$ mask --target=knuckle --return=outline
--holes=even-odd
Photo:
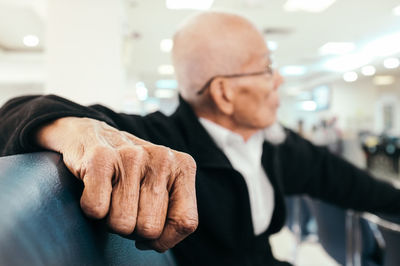
[[[122,147],[119,151],[120,156],[126,160],[135,161],[135,162],[139,162],[143,161],[145,157],[145,153],[144,149],[140,146],[129,146]]]
[[[136,230],[139,235],[146,238],[151,239],[155,239],[159,238],[162,232],[162,230],[161,226],[149,222],[145,222],[145,223],[138,224]]]
[[[186,153],[180,153],[180,158],[181,164],[180,162],[181,167],[185,169],[188,172],[193,175],[197,172],[196,171],[197,166],[195,161],[193,157],[190,155]]]
[[[156,149],[155,150],[159,157],[162,158],[166,158],[170,157],[170,149],[164,146],[156,146]]]
[[[172,223],[175,229],[178,234],[183,235],[188,235],[192,233],[197,229],[198,225],[198,221],[197,216],[195,217],[188,217],[179,219]]]
[[[146,149],[148,152],[151,159],[150,161],[149,159],[150,168],[158,173],[166,173],[171,171],[172,160],[171,151],[169,148],[163,146],[155,145],[150,145],[152,146],[147,146]]]
[[[94,167],[98,166],[99,165],[108,165],[110,162],[115,161],[116,155],[114,150],[109,147],[100,145],[97,145],[97,146],[93,148],[92,152],[88,154],[89,158],[88,159],[89,166]]]
[[[163,173],[170,171],[171,162],[171,158],[170,160],[169,156],[163,155],[159,158],[157,165],[157,168],[159,168],[160,172]]]
[[[119,147],[118,151],[120,155],[125,157],[132,158],[136,158],[143,155],[142,147],[129,144],[122,145],[124,146]]]
[[[108,211],[108,210],[105,206],[105,205],[100,203],[94,204],[91,202],[82,197],[80,203],[82,209],[87,216],[92,217],[90,218],[100,219],[105,217]]]
[[[117,219],[113,218],[110,218],[109,225],[112,230],[119,234],[125,235],[129,235],[130,234],[134,231],[135,227],[135,221],[131,219],[121,218]]]

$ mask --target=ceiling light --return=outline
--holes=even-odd
[[[367,65],[367,66],[362,67],[361,71],[364,76],[373,76],[376,72],[376,71],[375,67],[371,65]]]
[[[278,47],[278,43],[275,41],[267,41],[267,45],[270,51],[275,51]]]
[[[331,6],[335,1],[336,0],[287,0],[287,1],[284,6],[285,10],[290,12],[297,11],[302,11],[311,12],[315,13],[324,11],[325,10]]]
[[[169,52],[171,51],[173,46],[173,42],[172,39],[163,39],[160,43],[160,50],[164,52]]]
[[[374,56],[388,56],[399,53],[400,51],[400,32],[398,32],[393,34],[382,37],[367,44],[364,49],[365,54],[368,54]]]
[[[300,76],[305,74],[306,72],[306,68],[303,66],[296,66],[292,65],[294,66],[287,66],[283,67],[280,69],[280,73],[284,76]]]
[[[317,106],[316,102],[312,101],[313,100],[309,100],[307,101],[302,101],[300,104],[300,109],[307,111],[315,111],[317,107]]]
[[[322,55],[342,55],[351,52],[355,49],[355,44],[350,42],[329,42],[320,47],[319,52]]]
[[[148,96],[148,90],[143,82],[137,82],[136,85],[136,94],[139,100],[143,101],[147,100]]]
[[[389,69],[393,69],[397,68],[400,64],[400,60],[397,58],[388,58],[384,60],[384,64],[383,62],[385,68]]]
[[[36,47],[39,43],[39,38],[37,36],[33,35],[27,35],[23,38],[23,42],[25,46],[30,47]]]
[[[393,14],[397,16],[400,16],[400,5],[399,5],[394,8],[393,9]]]
[[[192,9],[205,10],[211,8],[212,5],[214,0],[166,0],[166,7],[169,9]]]
[[[358,78],[358,76],[356,72],[350,71],[352,72],[347,72],[343,74],[343,77],[344,81],[349,82],[353,82],[357,80]]]
[[[171,65],[160,65],[158,68],[158,70],[159,74],[164,75],[173,75],[174,73],[174,67]]]
[[[380,85],[388,85],[393,84],[395,80],[393,76],[383,75],[381,76],[376,76],[373,78],[373,82],[374,84],[379,86]]]
[[[331,71],[339,72],[343,72],[353,70],[358,68],[369,63],[372,59],[372,57],[367,54],[350,54],[334,58],[325,62],[324,65],[325,68]]]

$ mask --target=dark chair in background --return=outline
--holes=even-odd
[[[360,264],[363,266],[376,266],[382,264],[382,253],[381,248],[377,240],[375,239],[374,234],[366,221],[360,221],[359,234],[358,236],[354,235],[352,231],[351,217],[347,216],[346,210],[322,201],[309,198],[308,197],[307,202],[311,211],[316,220],[317,224],[318,239],[320,243],[329,255],[342,265],[351,265]],[[355,236],[360,238],[359,243],[354,240]],[[355,242],[359,244],[359,247],[355,246]],[[354,260],[359,260],[355,264]]]
[[[305,197],[301,196],[285,196],[286,212],[286,225],[295,235],[298,241],[301,242],[310,235],[316,234],[315,228],[311,228],[313,227],[314,218],[309,209],[309,207],[306,202]]]
[[[48,152],[28,154],[5,157],[0,157],[0,265],[118,265],[163,266],[176,265],[170,252],[160,254],[153,251],[140,251],[135,248],[135,242],[107,232],[106,227],[99,221],[94,222],[86,218],[80,209],[79,200],[82,189],[82,183],[71,175],[62,162],[60,155]]]
[[[382,236],[384,243],[385,247],[384,252],[383,266],[396,266],[400,265],[400,216],[394,216],[382,215],[378,216],[369,214],[363,214],[362,217],[374,224],[376,224]]]

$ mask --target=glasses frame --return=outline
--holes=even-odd
[[[204,93],[211,84],[216,78],[234,78],[250,76],[255,76],[267,74],[273,75],[273,69],[271,66],[267,66],[265,70],[256,72],[244,73],[239,74],[221,75],[214,76],[209,79],[205,84],[197,93],[197,95],[200,95]]]

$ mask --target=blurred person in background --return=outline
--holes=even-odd
[[[343,143],[341,131],[337,127],[337,118],[333,116],[330,120],[322,119],[318,125],[314,125],[311,132],[310,139],[312,143],[318,146],[327,147],[329,151],[337,155],[341,156],[343,152]]]
[[[342,156],[343,152],[343,143],[342,134],[341,130],[337,127],[337,118],[338,117],[334,116],[327,123],[327,137],[328,141],[327,145],[329,150],[333,153],[339,156]]]
[[[302,119],[298,119],[297,124],[297,132],[301,137],[305,137],[304,124],[304,120]]]
[[[323,147],[327,147],[329,142],[327,126],[327,121],[324,119],[322,119],[319,124],[314,125],[312,128],[312,132],[310,138],[311,142],[315,145]]]
[[[375,180],[366,172],[355,167],[321,147],[317,147],[290,130],[282,127],[275,121],[279,103],[278,90],[283,78],[271,66],[270,54],[263,36],[252,23],[240,16],[219,12],[205,12],[189,18],[174,36],[173,60],[179,85],[180,103],[175,113],[170,116],[157,112],[142,117],[115,112],[101,105],[85,107],[53,95],[19,97],[8,102],[0,110],[0,144],[2,156],[48,149],[61,153],[65,164],[76,177],[83,180],[85,186],[81,200],[82,209],[90,217],[101,219],[106,218],[111,229],[121,235],[142,237],[136,244],[141,249],[151,248],[161,252],[171,248],[180,265],[290,265],[273,258],[268,237],[281,229],[285,221],[284,195],[306,194],[344,207],[362,211],[400,213],[400,192],[388,184]]]

